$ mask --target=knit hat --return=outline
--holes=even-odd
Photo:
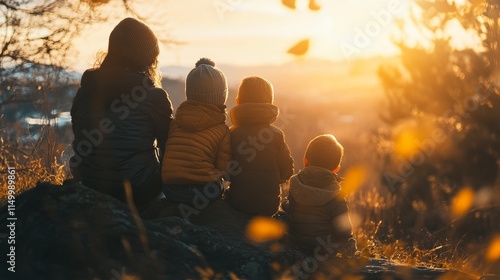
[[[211,60],[207,58],[201,58],[195,65],[195,67],[189,73],[186,80],[185,92],[188,100],[194,100],[209,103],[216,105],[224,105],[227,99],[228,89],[226,79],[223,73],[219,68],[215,67],[215,63]]]
[[[248,77],[242,80],[241,85],[240,83],[237,99],[239,100],[239,104],[248,103],[268,103],[273,104],[274,92],[272,84],[268,81],[260,77],[252,76],[253,77]]]
[[[332,134],[324,134],[316,137],[312,140],[308,144],[305,156],[310,166],[316,166],[325,168],[329,170],[333,170],[339,166],[343,156],[344,150],[342,146]]]
[[[159,53],[159,49],[158,40],[153,31],[144,23],[133,18],[125,18],[113,29],[109,37],[108,54],[118,59],[122,59],[126,61],[130,61],[134,67],[145,68],[153,64]]]

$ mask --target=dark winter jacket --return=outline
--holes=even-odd
[[[75,137],[72,145],[75,154],[69,162],[75,179],[81,180],[84,185],[115,197],[121,200],[125,200],[124,191],[124,181],[130,182],[136,204],[144,204],[156,197],[161,191],[161,169],[157,147],[163,148],[168,137],[168,130],[172,117],[172,106],[167,93],[163,89],[154,87],[152,81],[144,75],[121,68],[113,67],[107,67],[94,70],[88,70],[83,74],[80,87],[74,99],[71,111],[73,132]]]
[[[229,128],[225,123],[226,119],[225,108],[222,109],[215,105],[207,103],[191,100],[187,100],[180,105],[175,114],[175,118],[170,127],[169,138],[167,142],[163,163],[162,177],[165,184],[189,185],[196,184],[204,184],[220,180],[226,169],[231,156],[230,149]]]
[[[280,201],[280,184],[288,180],[294,171],[293,159],[286,143],[284,134],[278,127],[271,125],[278,117],[278,108],[272,104],[260,103],[244,103],[233,108],[230,113],[233,124],[230,128],[232,155],[233,160],[238,163],[238,168],[232,168],[231,184],[226,196],[230,204],[235,208],[252,215],[273,215],[278,209]]]
[[[310,166],[305,168],[291,178],[288,200],[283,204],[283,208],[288,214],[290,225],[290,232],[292,237],[304,248],[313,249],[321,243],[317,239],[318,237],[325,241],[343,244],[347,243],[352,236],[352,226],[349,216],[347,203],[343,197],[339,194],[340,188],[338,176],[329,170],[319,167]]]

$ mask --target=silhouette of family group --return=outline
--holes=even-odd
[[[280,111],[274,104],[274,92],[272,84],[262,77],[247,77],[241,81],[236,98],[236,106],[229,111],[231,126],[226,125],[228,88],[224,73],[208,58],[199,59],[186,77],[185,88],[186,101],[179,105],[175,113],[167,92],[161,88],[161,77],[158,67],[159,44],[154,32],[144,23],[132,18],[125,18],[110,33],[107,53],[94,67],[83,74],[80,87],[74,99],[71,111],[74,140],[72,144],[74,155],[70,161],[73,177],[83,185],[127,202],[127,187],[131,190],[133,202],[138,209],[160,199],[192,206],[195,195],[204,194],[210,201],[223,199],[232,207],[251,216],[277,216],[287,221],[292,239],[304,249],[315,249],[319,237],[340,244],[339,252],[349,256],[354,254],[356,247],[346,201],[341,193],[340,178],[337,174],[345,150],[332,134],[319,135],[310,141],[306,148],[303,169],[294,174],[294,164],[283,131],[273,125]],[[289,195],[282,199],[281,184],[289,181]]]

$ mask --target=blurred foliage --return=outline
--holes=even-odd
[[[493,196],[481,201],[475,199],[475,194],[485,190],[499,190],[500,136],[500,97],[498,88],[500,80],[500,2],[491,0],[483,1],[469,0],[458,3],[444,0],[421,0],[412,6],[412,20],[400,25],[399,39],[396,43],[401,53],[401,64],[381,66],[378,73],[386,92],[386,105],[380,113],[383,120],[389,125],[389,129],[379,132],[377,142],[384,168],[381,181],[392,193],[395,199],[394,206],[398,214],[393,221],[385,221],[387,229],[381,229],[385,234],[395,227],[403,229],[396,237],[413,236],[423,227],[433,232],[442,228],[454,218],[465,214],[471,210],[500,202]],[[451,42],[459,36],[456,26],[460,27],[464,34],[480,43],[476,46],[458,47]],[[405,25],[417,25],[419,39],[413,44],[415,34],[405,34]]]

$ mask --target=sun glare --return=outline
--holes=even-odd
[[[267,217],[254,217],[248,224],[246,230],[246,235],[248,239],[256,243],[264,243],[268,241],[277,240],[283,236],[286,232],[286,228],[285,224],[275,219]]]
[[[451,208],[451,213],[453,217],[459,217],[465,215],[469,210],[472,206],[474,202],[475,196],[474,190],[468,187],[461,190],[460,190],[453,200]]]
[[[346,196],[352,195],[354,193],[360,188],[365,181],[367,177],[367,169],[363,166],[355,166],[351,168],[346,172],[345,177],[342,183],[342,193]]]
[[[408,157],[418,150],[419,146],[418,136],[416,132],[412,130],[408,129],[399,133],[396,137],[395,146],[395,150],[397,154],[403,157]]]
[[[492,262],[496,261],[500,259],[500,235],[496,235],[492,241],[491,242],[486,254],[486,260]]]

